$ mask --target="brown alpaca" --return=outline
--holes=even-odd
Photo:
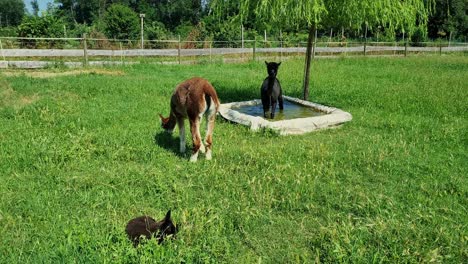
[[[171,216],[171,211],[169,210],[166,215],[165,218],[160,221],[156,221],[152,218],[148,216],[141,216],[133,219],[129,221],[126,227],[126,232],[129,238],[133,243],[135,247],[141,242],[141,238],[144,237],[147,239],[152,239],[150,238],[155,237],[158,239],[158,243],[161,244],[166,237],[171,235],[174,237],[177,232],[177,228],[172,221]]]
[[[191,133],[193,144],[192,154],[190,161],[196,163],[199,151],[206,154],[206,159],[211,161],[212,155],[212,137],[216,116],[220,103],[215,90],[211,84],[206,80],[198,77],[194,77],[179,84],[176,88],[171,98],[171,109],[169,118],[165,118],[160,114],[162,126],[168,132],[172,133],[177,122],[179,128],[180,142],[180,152],[185,153],[185,132],[184,123],[185,117],[189,119]],[[201,140],[200,129],[201,118],[205,115],[207,122],[207,127],[204,145]]]

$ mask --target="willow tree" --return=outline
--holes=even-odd
[[[211,0],[211,7],[215,14],[221,15],[227,4],[237,3],[239,6],[239,13],[237,17],[241,22],[245,21],[252,12],[255,14],[257,20],[263,21],[279,27],[289,26],[290,27],[307,27],[308,31],[308,40],[307,45],[304,71],[303,92],[303,98],[308,101],[309,93],[310,67],[312,56],[312,46],[316,28],[322,25],[323,21],[328,21],[339,19],[343,25],[353,28],[360,28],[365,25],[371,29],[379,25],[389,32],[394,32],[397,30],[410,33],[418,26],[425,26],[427,22],[428,16],[434,4],[434,0],[238,0],[234,1],[230,0]]]

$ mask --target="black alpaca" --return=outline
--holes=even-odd
[[[270,118],[273,119],[275,115],[276,105],[278,101],[279,105],[279,109],[283,111],[283,102],[282,91],[280,83],[276,76],[278,72],[278,69],[281,63],[269,62],[269,63],[265,61],[267,68],[268,77],[264,79],[261,89],[261,97],[264,113],[264,117],[266,118],[271,106]]]

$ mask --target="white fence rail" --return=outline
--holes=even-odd
[[[100,64],[132,62],[131,57],[150,57],[169,58],[165,63],[182,63],[182,58],[189,57],[209,57],[210,61],[215,57],[223,57],[224,62],[224,56],[240,57],[244,60],[255,59],[259,56],[283,56],[300,55],[306,52],[306,42],[295,43],[284,41],[261,41],[251,40],[226,42],[218,41],[190,41],[168,40],[145,40],[143,50],[139,41],[135,40],[116,40],[85,38],[24,38],[0,37],[0,56],[4,60],[0,62],[0,67],[43,67],[49,65],[47,61],[37,62],[38,59],[59,59],[66,65],[75,67],[92,64]],[[410,53],[429,53],[468,52],[468,43],[439,43],[429,42],[412,44],[399,42],[316,42],[313,51],[315,56],[348,54],[359,55],[406,55]],[[35,62],[28,63],[27,59],[34,58]],[[74,58],[83,58],[82,62]],[[178,57],[176,61],[170,58]]]

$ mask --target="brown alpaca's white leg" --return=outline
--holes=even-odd
[[[179,117],[177,121],[179,130],[180,144],[180,153],[185,153],[186,149],[186,139],[185,132],[184,119]]]
[[[205,138],[206,152],[206,158],[207,160],[211,160],[212,158],[212,137],[215,123],[216,115],[216,111],[214,110],[208,113],[206,117],[207,117],[207,128]]]
[[[190,120],[190,124],[192,137],[193,145],[192,155],[190,159],[191,162],[196,162],[197,160],[199,151],[202,144],[201,139],[199,128],[200,124],[200,120],[198,116],[193,120]]]
[[[200,148],[200,152],[203,153],[207,152],[206,151],[205,145],[204,142],[201,141]],[[199,128],[200,128],[201,123],[203,118],[203,114],[200,114],[199,117]],[[201,139],[201,134],[199,133],[200,137],[200,141]],[[198,128],[198,132],[199,130]]]

